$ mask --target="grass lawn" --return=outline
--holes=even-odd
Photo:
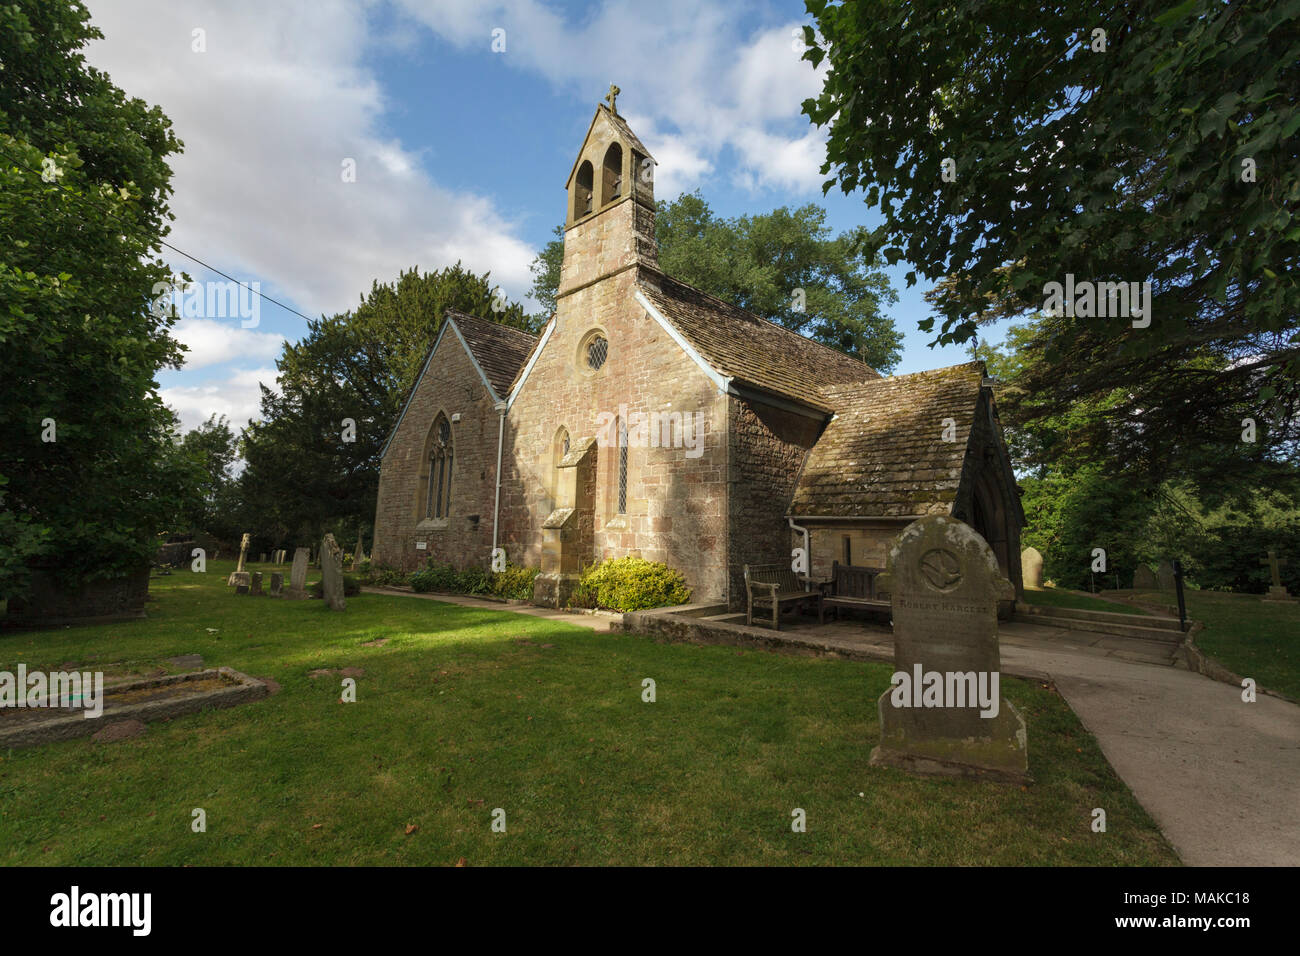
[[[1294,699],[1300,699],[1300,602],[1286,603],[1263,602],[1260,595],[1239,594],[1198,590],[1185,590],[1185,599],[1189,617],[1206,625],[1195,639],[1198,646],[1237,674],[1255,679],[1258,685],[1280,692]],[[1173,599],[1157,592],[1139,592],[1139,599],[1168,602]]]
[[[1113,602],[1078,594],[1065,590],[1053,588],[1030,589],[1026,587],[1025,594],[1027,602],[1033,605],[1088,610],[1137,615],[1148,614],[1145,610],[1117,602]]]
[[[0,864],[167,865],[318,864],[330,865],[573,864],[1177,864],[1177,857],[1059,696],[1037,684],[1006,679],[1003,689],[1027,720],[1033,784],[1026,789],[954,780],[922,779],[867,764],[878,735],[876,698],[889,687],[890,666],[661,643],[642,636],[610,635],[504,611],[472,609],[402,596],[366,595],[350,599],[345,613],[332,613],[320,602],[236,597],[223,586],[232,562],[211,562],[206,576],[182,572],[156,582],[148,621],[0,636],[0,669],[71,662],[128,662],[137,671],[164,657],[187,653],[281,683],[281,693],[257,703],[150,724],[145,736],[106,745],[86,739],[0,754]],[[310,678],[312,669],[360,667],[357,704],[341,704],[339,674]],[[191,833],[191,809],[206,810],[207,833]],[[791,833],[792,809],[807,811],[807,833]],[[1106,809],[1108,833],[1090,831],[1095,807]],[[642,703],[642,679],[657,681],[657,703]],[[493,808],[505,809],[507,833],[491,832]]]

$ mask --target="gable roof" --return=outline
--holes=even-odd
[[[443,322],[437,337],[429,350],[419,373],[410,388],[398,417],[380,452],[381,459],[385,456],[394,436],[401,424],[417,389],[423,380],[441,343],[448,333],[464,348],[494,404],[499,403],[536,343],[537,337],[517,329],[472,316],[457,309],[445,309]]]
[[[826,401],[833,404],[837,413],[808,454],[793,495],[790,514],[808,517],[903,517],[950,512],[960,484],[964,460],[978,407],[984,374],[982,362],[971,363],[857,384],[827,386],[823,391]],[[945,442],[942,438],[945,418],[955,420],[955,441]]]
[[[453,320],[471,354],[489,383],[497,401],[508,393],[509,387],[536,343],[538,337],[516,329],[450,309],[445,313],[447,318]]]
[[[643,267],[638,277],[638,287],[664,319],[676,329],[705,363],[721,375],[830,413],[834,408],[822,390],[829,385],[880,380],[879,373],[859,360],[663,274]]]
[[[606,104],[600,103],[593,116],[573,164],[565,185],[566,189],[571,185],[596,122],[603,112],[606,118],[619,136],[632,148],[658,165],[646,147],[632,131],[622,116],[610,110]]]

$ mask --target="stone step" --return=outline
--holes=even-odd
[[[1109,623],[1137,625],[1144,627],[1180,631],[1178,618],[1143,614],[1137,615],[1118,612],[1107,612],[1085,609],[1043,606],[1017,602],[1016,613],[1021,614],[1076,620],[1086,620]]]
[[[1054,627],[1142,639],[1176,645],[1181,642],[1183,636],[1181,631],[1168,629],[1163,627],[1150,627],[1089,619],[1079,619],[1053,615],[1023,614],[1018,611],[1010,619],[1015,622],[1041,626]],[[1125,615],[1114,615],[1119,618]]]
[[[729,612],[700,617],[699,619],[705,621],[738,624],[744,625],[746,621],[746,614],[743,612]]]

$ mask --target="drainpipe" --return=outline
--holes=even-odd
[[[498,547],[499,513],[504,423],[505,415],[509,405],[505,402],[498,402],[494,407],[499,414],[498,449],[495,482],[494,519],[493,526],[493,551],[495,552]]]
[[[808,570],[804,576],[805,591],[811,591],[811,570],[812,564],[811,560],[810,541],[809,533],[806,528],[796,525],[792,516],[787,516],[790,528],[796,532],[800,532],[803,536],[803,543]]]

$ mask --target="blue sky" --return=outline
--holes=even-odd
[[[310,316],[347,310],[375,279],[389,282],[404,268],[436,269],[459,259],[473,271],[489,271],[511,297],[523,298],[530,283],[527,265],[563,217],[565,180],[597,103],[612,81],[620,86],[619,110],[658,160],[655,195],[664,200],[697,188],[719,215],[730,216],[813,202],[825,204],[833,231],[880,221],[858,196],[820,195],[823,136],[798,112],[801,101],[821,88],[817,73],[793,51],[793,31],[808,21],[801,2],[711,3],[423,2],[419,0],[228,2],[91,0],[91,15],[106,35],[87,54],[129,94],[163,107],[187,148],[175,160],[172,243]],[[280,344],[304,334],[304,319],[263,301],[255,328],[230,315],[190,315],[176,331],[192,350],[185,369],[160,375],[163,396],[190,428],[215,411],[241,426],[257,410],[258,384],[272,385]],[[906,339],[900,374],[965,361],[962,348],[930,349],[916,322],[930,314],[919,287],[905,288],[906,263],[888,270],[901,301],[888,310]],[[213,276],[177,256],[172,264],[201,282]],[[343,182],[343,163],[355,163],[355,182]]]

